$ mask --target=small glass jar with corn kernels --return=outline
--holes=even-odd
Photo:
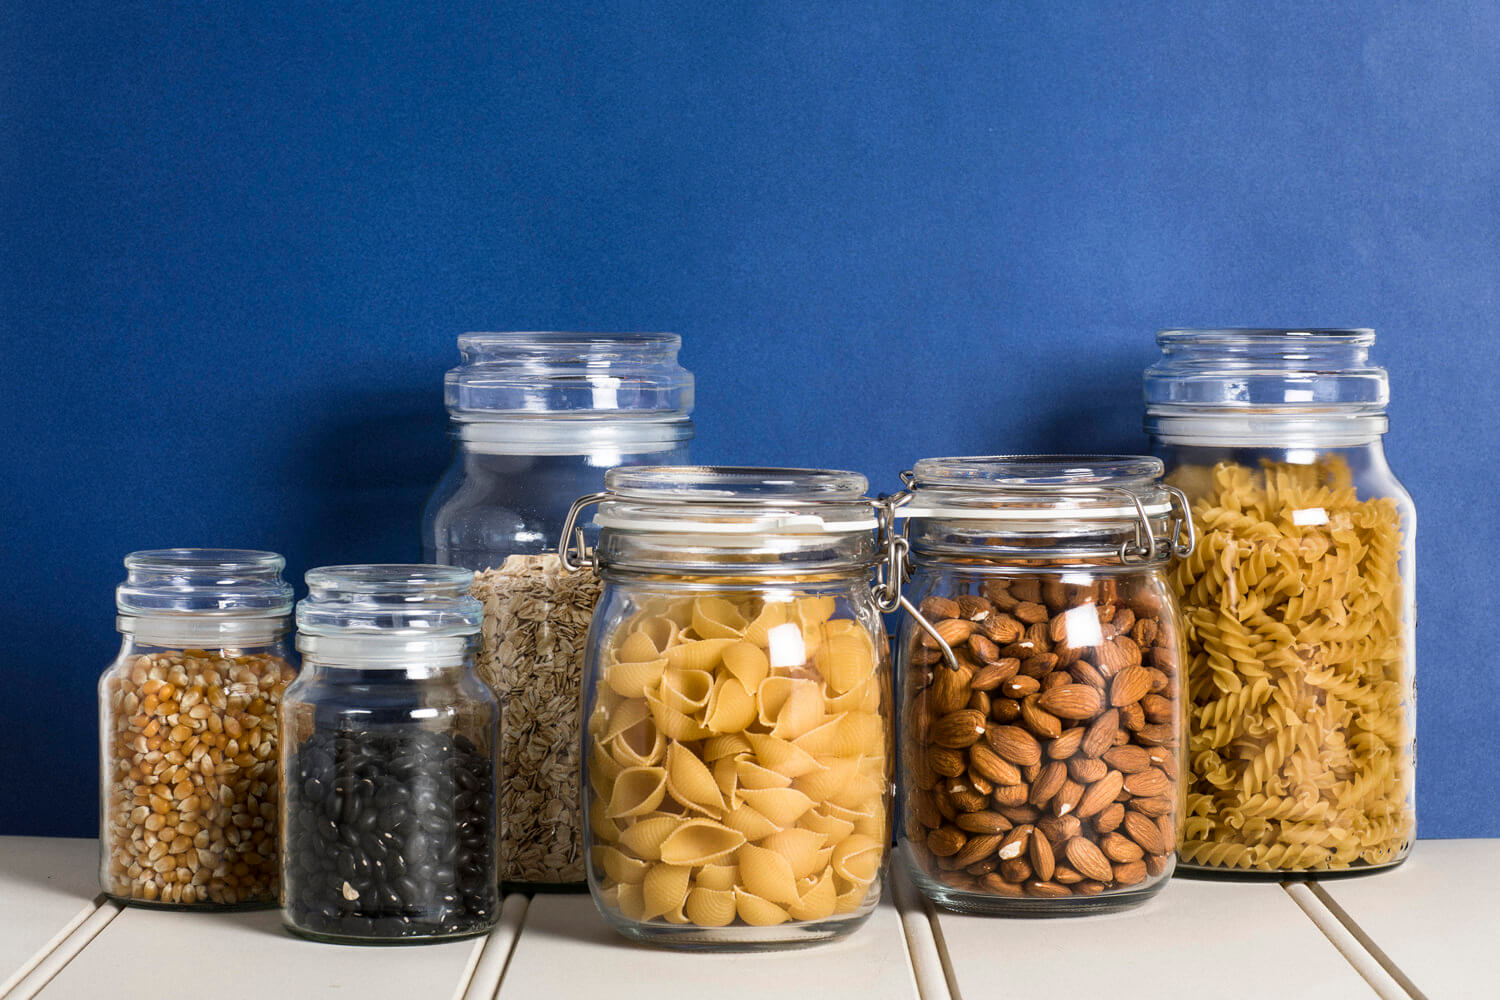
[[[241,550],[171,549],[135,552],[126,558],[127,580],[117,589],[117,626],[123,637],[120,653],[101,678],[99,688],[101,767],[101,887],[107,896],[128,904],[201,909],[275,906],[279,890],[277,845],[279,700],[294,674],[289,641],[292,590],[279,576],[285,561],[275,553]]]
[[[1158,892],[1172,872],[1179,816],[1182,736],[1180,622],[1165,570],[1174,553],[1190,550],[1184,500],[1159,482],[1163,466],[1152,458],[1089,456],[924,459],[907,476],[910,494],[902,499],[912,573],[899,657],[902,697],[899,849],[916,884],[937,904],[957,911],[1011,915],[1059,915],[1126,908]]]

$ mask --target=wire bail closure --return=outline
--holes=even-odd
[[[937,630],[905,596],[900,589],[910,574],[909,544],[904,524],[899,532],[895,526],[896,510],[912,500],[912,494],[906,490],[894,494],[878,498],[874,503],[879,525],[879,541],[885,546],[885,557],[878,567],[874,591],[878,608],[885,613],[904,610],[921,629],[935,641],[947,666],[956,672],[959,667],[954,651]]]
[[[563,568],[571,573],[590,567],[594,572],[598,572],[597,552],[587,546],[583,529],[578,524],[579,517],[585,509],[608,499],[611,494],[607,492],[597,492],[582,496],[573,502],[561,530],[558,552]],[[575,561],[574,552],[578,555]]]

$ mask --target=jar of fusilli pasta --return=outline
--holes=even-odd
[[[1146,372],[1147,427],[1174,483],[1190,496],[1199,542],[1172,578],[1185,615],[1188,652],[1189,788],[1180,851],[1182,867],[1193,872],[1270,878],[1358,873],[1401,863],[1414,840],[1414,507],[1383,455],[1388,385],[1386,372],[1368,361],[1371,330],[1168,330],[1157,335],[1164,357]]]
[[[588,556],[564,546],[566,564],[594,563],[605,584],[592,625],[585,672],[584,792],[588,880],[595,902],[608,921],[627,937],[668,945],[703,948],[781,947],[842,936],[869,918],[880,896],[890,828],[892,722],[888,647],[880,613],[895,606],[887,572],[876,582],[874,570],[888,547],[888,508],[866,497],[864,476],[832,471],[695,467],[616,468],[606,475],[606,491],[579,500],[562,535],[567,539],[584,507],[598,503],[599,543]]]
[[[911,489],[899,497],[912,573],[899,649],[902,700],[899,850],[915,883],[938,905],[965,912],[1011,915],[1062,915],[1128,908],[1158,892],[1171,874],[1181,801],[1181,624],[1166,574],[1171,558],[1191,550],[1185,498],[1161,482],[1162,464],[1154,458],[1122,456],[998,456],[922,460],[904,478]]]

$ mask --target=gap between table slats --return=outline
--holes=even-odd
[[[497,926],[479,943],[465,979],[460,983],[455,995],[455,1000],[491,1000],[498,995],[505,972],[523,928],[530,900],[526,895],[517,893],[505,897]]]
[[[893,863],[890,870],[894,898],[903,928],[909,959],[922,1000],[962,1000],[941,944],[941,932],[933,916],[931,905],[914,886],[902,865]]]
[[[95,907],[60,937],[44,956],[30,964],[30,971],[18,980],[11,992],[4,994],[5,1000],[30,1000],[39,992],[109,924],[124,908],[101,897],[97,897]]]
[[[1282,887],[1319,929],[1360,974],[1383,1000],[1427,1000],[1424,994],[1395,964],[1339,905],[1315,882],[1282,882]]]

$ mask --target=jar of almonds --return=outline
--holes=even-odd
[[[285,560],[271,552],[213,549],[171,549],[134,552],[126,558],[127,579],[117,590],[117,626],[124,638],[119,655],[99,681],[101,772],[101,886],[106,895],[123,903],[188,908],[238,908],[276,905],[279,888],[277,845],[279,703],[282,691],[294,675],[288,643],[293,590],[280,576]]]
[[[1165,571],[1171,558],[1191,549],[1191,530],[1181,494],[1161,483],[1162,463],[1145,457],[1021,456],[922,460],[907,476],[910,493],[901,499],[913,575],[899,649],[903,695],[900,851],[916,884],[937,904],[958,911],[1015,915],[1052,915],[1126,908],[1158,892],[1172,872],[1179,820],[1182,734],[1181,624]]]

